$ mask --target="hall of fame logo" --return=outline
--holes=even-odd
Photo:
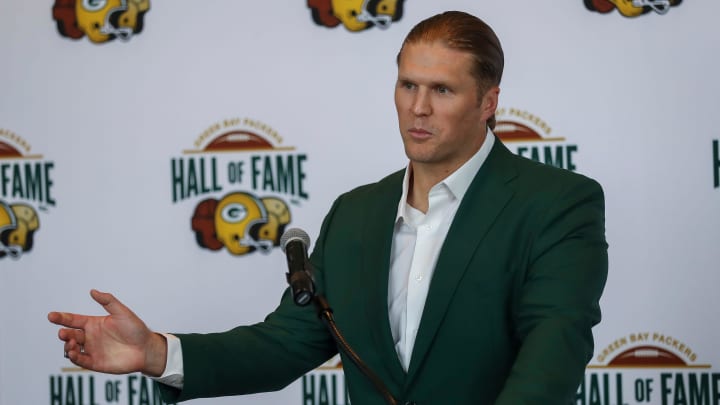
[[[85,36],[93,43],[104,43],[118,38],[125,41],[138,34],[143,30],[145,14],[150,10],[150,0],[55,0],[52,10],[52,16],[56,24],[59,34],[64,37],[77,40]]]
[[[344,373],[342,362],[338,354],[314,370],[308,373],[302,377],[301,392],[301,403],[304,405],[343,404],[350,405],[349,392]]]
[[[401,19],[403,14],[404,0],[307,0],[307,6],[311,11],[312,20],[318,25],[329,28],[333,28],[341,24],[348,30],[352,32],[360,32],[376,26],[382,29],[388,29],[392,23]]]
[[[174,203],[189,199],[197,201],[190,222],[192,232],[199,247],[212,251],[225,250],[236,257],[258,251],[268,253],[280,244],[280,237],[292,219],[290,205],[298,205],[309,198],[305,185],[306,177],[305,167],[307,155],[296,152],[294,147],[284,146],[282,137],[271,126],[250,118],[232,118],[211,125],[196,139],[193,149],[184,150],[184,156],[171,159],[171,175],[172,199]]]
[[[575,161],[579,146],[567,142],[566,138],[553,136],[553,129],[546,122],[536,115],[520,109],[503,107],[496,110],[496,126],[493,132],[518,155],[543,163],[573,171],[577,169]]]
[[[0,128],[0,260],[7,257],[18,259],[23,255],[31,251],[34,245],[35,234],[40,228],[40,217],[37,210],[47,211],[49,207],[55,206],[56,202],[52,195],[52,171],[54,167],[54,162],[44,160],[43,156],[31,153],[31,146],[27,141],[12,131]]]
[[[123,376],[93,372],[79,367],[62,367],[60,373],[49,375],[49,400],[51,405],[99,405],[122,404],[155,405],[175,405],[163,402],[158,384],[154,384],[150,378],[138,373],[130,374]]]
[[[720,400],[720,373],[713,372],[711,365],[699,362],[699,354],[687,344],[673,336],[657,332],[641,332],[626,335],[617,339],[604,347],[588,366],[582,383],[577,392],[577,403],[602,405],[607,404],[629,405],[645,403],[681,405],[705,405],[718,404]]]
[[[652,12],[659,14],[666,14],[671,8],[679,5],[683,0],[584,0],[585,7],[591,11],[603,14],[609,13],[616,9],[623,16],[631,18]]]

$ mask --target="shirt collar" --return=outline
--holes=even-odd
[[[492,131],[488,128],[486,138],[478,151],[466,162],[459,168],[439,183],[433,186],[433,190],[439,187],[446,187],[453,196],[460,201],[463,198],[475,176],[487,158],[495,142],[495,137]],[[396,217],[396,224],[399,219],[408,217],[407,209],[411,208],[407,203],[411,165],[408,163],[404,176],[402,187],[402,195],[399,201]]]

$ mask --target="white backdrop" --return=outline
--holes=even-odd
[[[200,247],[190,226],[195,208],[206,198],[219,200],[234,190],[281,198],[291,210],[290,224],[316,236],[324,214],[338,194],[405,166],[392,98],[396,54],[406,32],[421,19],[446,9],[461,9],[479,15],[495,29],[505,49],[506,66],[501,93],[502,120],[528,125],[545,140],[507,144],[514,150],[550,147],[571,154],[575,170],[598,180],[606,191],[610,273],[602,304],[604,320],[595,328],[596,350],[579,403],[603,403],[607,385],[611,403],[690,403],[690,385],[695,383],[697,404],[720,402],[720,328],[716,327],[720,228],[720,189],[714,183],[713,141],[720,138],[716,116],[720,101],[720,24],[720,2],[708,0],[685,1],[661,14],[654,11],[629,19],[615,10],[605,14],[591,11],[579,0],[560,2],[405,1],[401,18],[386,29],[375,27],[359,32],[314,24],[307,2],[151,1],[142,30],[127,41],[117,39],[100,44],[61,36],[52,17],[52,2],[10,0],[0,2],[0,146],[12,147],[21,156],[0,155],[0,201],[18,217],[4,232],[25,226],[34,229],[32,249],[0,259],[0,404],[153,404],[152,391],[139,376],[106,376],[72,369],[45,314],[52,310],[101,314],[87,293],[92,287],[113,292],[158,331],[209,332],[258,321],[274,308],[284,287],[284,259],[279,249],[234,256],[224,248],[215,251]],[[343,378],[333,371],[314,372],[315,391],[305,399],[301,379],[281,392],[243,397],[193,401],[198,404],[342,404],[321,394],[320,379]],[[304,179],[293,177],[308,197],[263,186],[265,168],[252,175],[252,158],[302,156]],[[622,352],[642,345],[631,338],[646,333],[653,350],[665,349],[683,359],[685,367],[617,368],[608,362]],[[216,158],[216,190],[173,201],[172,159],[205,166],[197,181],[211,182],[211,158]],[[232,130],[250,131],[270,141],[278,151],[197,152],[215,138]],[[230,163],[243,161],[241,182],[229,181]],[[250,127],[247,119],[266,125]]]

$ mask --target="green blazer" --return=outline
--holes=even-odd
[[[580,175],[517,157],[498,140],[461,202],[441,251],[430,287],[407,374],[402,368],[395,351],[388,316],[388,272],[393,231],[404,171],[397,172],[374,184],[362,186],[338,197],[324,221],[311,258],[318,290],[328,298],[339,327],[350,344],[400,402],[422,405],[503,404],[571,404],[593,350],[592,327],[600,321],[599,299],[607,277],[607,246],[604,234],[604,197],[599,183]],[[220,333],[180,335],[184,360],[185,384],[181,391],[163,388],[165,401],[174,402],[194,398],[279,390],[336,354],[337,348],[312,306],[296,307],[286,291],[278,308],[260,323]],[[385,401],[348,358],[342,357],[352,405],[383,405]]]

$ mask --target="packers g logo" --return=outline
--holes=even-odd
[[[196,207],[191,222],[191,227],[195,234],[198,245],[203,248],[216,251],[224,247],[233,255],[240,256],[259,250],[264,253],[269,253],[273,247],[279,246],[280,238],[286,226],[291,221],[291,215],[287,204],[281,199],[274,197],[267,197],[259,198],[248,192],[233,192],[226,195],[219,200],[212,198],[201,201]]]
[[[382,29],[387,29],[394,22],[402,18],[404,0],[307,0],[307,5],[311,10],[313,21],[318,25],[332,28],[342,23],[350,32],[358,32],[376,26]]]
[[[58,31],[62,36],[74,39],[79,39],[86,35],[94,43],[104,43],[119,38],[125,41],[129,40],[133,35],[141,32],[143,28],[144,15],[150,8],[150,0],[55,0],[52,12],[53,18],[56,22]]]
[[[617,8],[621,15],[628,17],[634,17],[654,11],[659,14],[664,14],[668,12],[670,7],[679,5],[683,0],[584,0],[584,4],[588,10],[606,14]]]
[[[10,205],[0,199],[0,259],[8,256],[14,259],[19,259],[22,254],[31,250],[33,246],[34,233],[39,227],[39,221],[37,213],[31,206],[24,204],[14,204]]]

